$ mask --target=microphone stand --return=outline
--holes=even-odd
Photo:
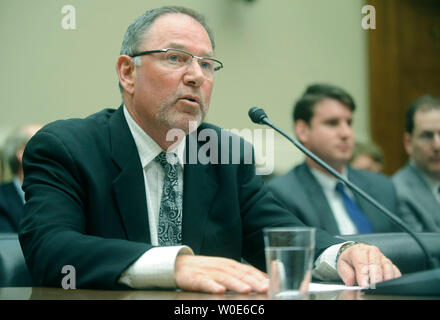
[[[267,125],[282,135],[286,138],[305,154],[312,159],[332,175],[341,181],[347,186],[373,205],[392,220],[396,224],[413,238],[417,243],[421,249],[425,257],[428,270],[436,272],[433,276],[438,281],[440,281],[440,269],[436,270],[429,270],[439,268],[437,260],[432,257],[426,247],[418,236],[398,217],[382,205],[361,189],[347,179],[331,167],[325,162],[305,147],[299,142],[294,139],[270,122],[263,109],[256,107],[254,107],[249,110],[249,116],[254,123]],[[438,288],[435,294],[440,294],[439,289]],[[395,279],[386,282],[391,282],[400,279]],[[416,276],[415,279],[420,280]],[[381,284],[375,284],[378,286]]]

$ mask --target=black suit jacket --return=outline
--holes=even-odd
[[[26,260],[36,285],[60,286],[63,275],[61,271],[64,265],[75,266],[77,287],[118,288],[117,281],[123,271],[146,251],[151,248],[143,173],[137,149],[123,114],[123,108],[117,110],[106,109],[85,119],[74,119],[54,122],[41,129],[27,144],[23,159],[25,178],[23,186],[27,199],[19,236]],[[265,269],[262,228],[269,226],[302,225],[299,221],[281,207],[268,192],[260,177],[255,175],[254,164],[244,164],[242,160],[239,164],[184,164],[184,194],[182,230],[183,244],[190,246],[196,254],[227,257],[239,260],[243,258],[260,269]],[[328,246],[340,242],[324,232],[317,232],[317,254]],[[209,127],[219,134],[221,129],[204,123],[194,134]],[[197,151],[202,146],[201,142],[197,142]]]
[[[268,184],[270,189],[278,200],[290,211],[294,213],[301,221],[307,225],[323,229],[334,235],[340,234],[334,215],[321,186],[312,173],[305,162],[292,169],[286,174],[271,180]],[[380,174],[373,173],[368,171],[358,170],[348,167],[348,179],[362,189],[392,212],[397,214],[398,210],[398,204],[396,192],[390,179]],[[379,210],[353,191],[357,203],[372,224],[374,232],[392,232],[400,230],[393,222],[382,214]]]
[[[23,210],[23,201],[16,187],[12,181],[8,183],[0,184],[0,232],[8,232],[17,233],[19,225]]]

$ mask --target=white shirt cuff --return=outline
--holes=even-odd
[[[315,261],[315,267],[313,271],[313,277],[325,281],[330,281],[341,280],[341,279],[337,271],[336,257],[341,247],[346,244],[353,242],[351,241],[346,242],[331,246],[324,251]]]
[[[183,254],[187,254],[194,255],[192,249],[187,246],[171,246],[169,247],[156,247],[151,249],[146,252],[128,268],[124,271],[118,281],[119,282],[133,288],[175,288],[177,287],[174,274],[175,261],[178,255]]]

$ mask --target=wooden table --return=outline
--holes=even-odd
[[[424,314],[431,314],[431,307],[433,313],[438,311],[438,301],[387,301],[391,300],[440,299],[440,297],[420,297],[368,295],[361,291],[336,291],[310,294],[307,298],[300,301],[284,300],[270,300],[267,295],[257,294],[250,294],[246,295],[231,293],[217,295],[193,292],[154,290],[92,290],[80,289],[66,290],[59,288],[29,287],[14,288],[0,288],[0,309],[7,314],[19,314],[28,313],[32,317],[41,317],[45,320],[48,315],[54,315],[58,320],[60,315],[81,320],[90,318],[93,313],[98,319],[113,318],[129,318],[158,319],[276,319],[281,315],[290,315],[292,319],[297,315],[303,315],[309,312],[314,318],[321,317],[326,318],[330,315],[349,314],[357,315],[362,314],[367,316],[378,312],[382,315],[389,313],[394,318],[407,316],[417,310],[424,310]],[[375,301],[327,301],[329,300],[377,300]]]
[[[59,288],[33,287],[6,287],[0,289],[0,300],[231,300],[270,300],[268,296],[264,294],[244,294],[228,293],[219,295],[194,292],[179,291],[149,290],[98,290],[80,289],[66,290]],[[386,295],[376,295],[366,294],[359,290],[351,291],[338,291],[315,293],[311,293],[308,297],[302,300],[404,300],[421,300],[440,299],[440,297],[420,297],[408,296]]]

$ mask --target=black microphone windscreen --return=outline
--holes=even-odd
[[[264,110],[258,107],[252,107],[251,109],[250,107],[248,114],[250,118],[252,121],[253,122],[257,124],[262,124],[262,120],[265,118],[267,118],[267,116]]]

